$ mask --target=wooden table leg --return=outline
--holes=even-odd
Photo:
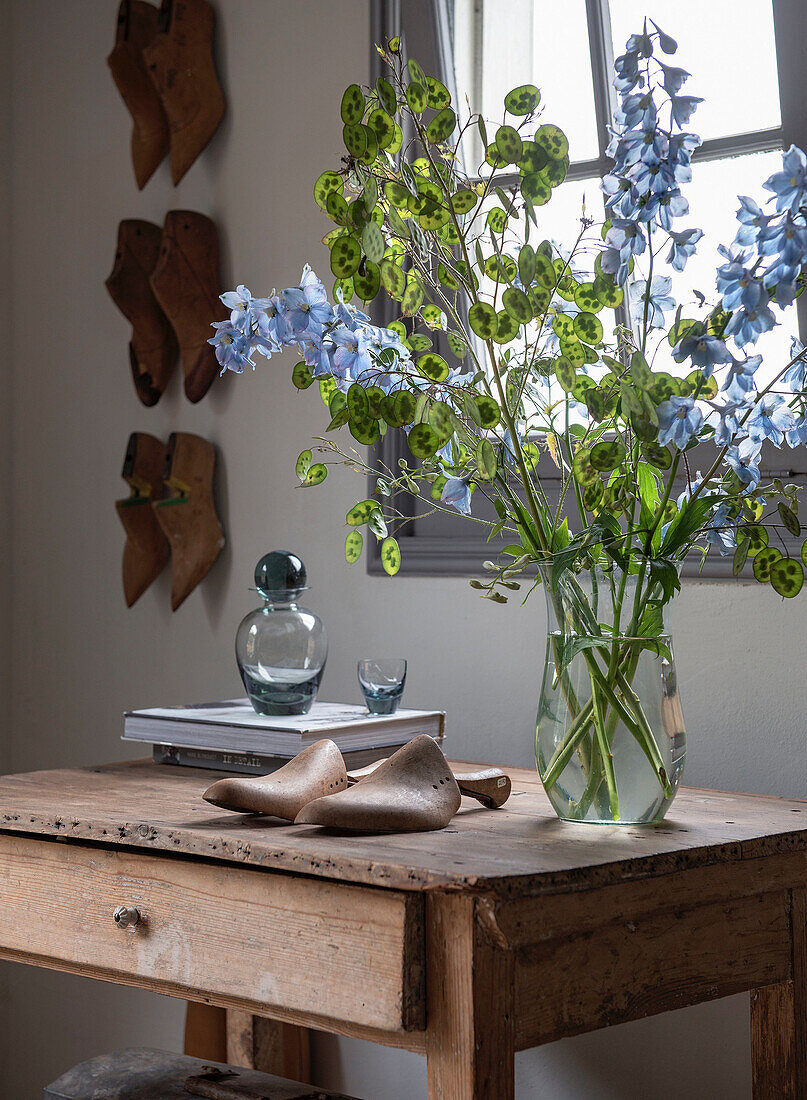
[[[751,1039],[753,1100],[803,1100],[807,1095],[807,891],[800,889],[791,893],[792,980],[751,991]]]
[[[228,1009],[226,1013],[226,1061],[230,1064],[242,1067],[255,1069],[302,1083],[310,1083],[310,1046],[308,1029],[241,1011]]]
[[[219,1062],[226,1062],[226,1014],[223,1008],[199,1002],[187,1002],[184,1038],[184,1053],[189,1056]]]
[[[427,1071],[429,1100],[511,1100],[514,1096],[514,1021],[513,1012],[514,980],[513,956],[496,925],[490,898],[436,892],[427,896]]]

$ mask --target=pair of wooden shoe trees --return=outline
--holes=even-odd
[[[115,83],[133,120],[131,151],[137,185],[141,190],[168,153],[173,184],[178,184],[217,130],[225,111],[225,99],[216,73],[213,56],[214,13],[208,0],[163,0],[159,8],[143,0],[122,0],[119,8],[115,45],[107,60]]]
[[[131,490],[130,496],[116,502],[116,509],[127,535],[123,556],[123,584],[127,606],[131,607],[162,571],[170,558],[172,565],[171,604],[174,612],[208,573],[224,546],[224,534],[214,506],[213,487],[216,453],[212,443],[190,433],[172,432],[167,445],[148,433],[137,432],[130,436],[122,473]]]
[[[206,394],[219,370],[213,347],[208,343],[212,323],[221,316],[218,235],[214,221],[198,212],[178,210],[167,213],[163,228],[145,220],[129,219],[120,222],[114,268],[105,283],[110,296],[132,326],[129,354],[133,382],[142,404],[154,406],[165,391],[180,354],[186,397],[195,404]]]
[[[313,824],[346,831],[369,833],[428,831],[446,827],[460,806],[462,794],[474,798],[489,808],[499,808],[511,794],[511,779],[497,768],[465,773],[453,773],[436,740],[424,734],[403,746],[389,758],[350,773],[335,742],[324,739],[305,749],[284,766],[265,777],[220,779],[205,791],[203,799],[218,807],[236,812],[268,814],[298,824]]]

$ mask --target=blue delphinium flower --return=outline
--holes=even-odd
[[[754,199],[747,196],[738,196],[741,205],[736,216],[740,226],[735,237],[735,243],[743,247],[754,245],[761,229],[765,228],[772,219],[772,215],[765,215]]]
[[[700,430],[703,420],[703,414],[696,406],[693,398],[674,396],[658,405],[657,412],[659,424],[658,441],[662,446],[672,442],[680,449],[684,449],[694,435]]]
[[[712,404],[712,409],[718,420],[715,429],[714,441],[719,447],[730,443],[740,431],[740,414],[744,414],[748,410],[745,401],[730,401],[722,405]],[[708,420],[712,421],[714,417],[710,416]]]
[[[794,427],[787,432],[786,438],[788,445],[792,448],[807,445],[807,416],[803,415],[797,417]]]
[[[372,370],[372,362],[370,357],[367,337],[362,329],[352,331],[345,326],[340,326],[333,330],[331,336],[336,348],[333,357],[333,373],[346,380],[355,381],[363,372]]]
[[[754,344],[761,334],[770,330],[777,324],[774,315],[768,305],[761,302],[756,308],[750,310],[743,307],[736,309],[725,328],[725,335],[733,337],[738,347],[742,348],[749,344]]]
[[[465,515],[471,515],[471,494],[468,482],[464,478],[449,477],[443,487],[441,494],[441,501],[452,506],[459,512]]]
[[[759,442],[767,438],[778,447],[783,443],[785,433],[796,427],[796,418],[792,410],[787,406],[783,397],[777,394],[769,393],[762,398],[754,408],[746,424],[749,436],[753,440]]]
[[[334,314],[333,307],[329,304],[324,286],[308,265],[306,265],[299,286],[283,290],[282,295],[286,308],[286,322],[294,334],[321,334],[324,325],[332,321]]]
[[[639,225],[624,219],[615,219],[606,236],[606,249],[602,254],[601,267],[606,273],[613,274],[620,285],[624,285],[630,272],[630,263],[633,256],[642,254],[646,247],[646,240]]]
[[[676,270],[680,272],[684,270],[687,260],[695,253],[697,243],[703,236],[703,231],[697,227],[679,232],[670,231],[669,236],[671,243],[671,248],[666,258],[667,262]]]
[[[637,308],[637,317],[643,317],[646,308],[648,322],[651,328],[663,328],[665,323],[664,312],[675,309],[675,300],[670,296],[671,284],[671,278],[667,276],[654,276],[649,285],[645,282],[636,282],[631,285],[630,290],[631,299]]]
[[[792,144],[783,157],[783,166],[782,170],[770,176],[764,184],[765,189],[773,192],[776,197],[776,211],[787,209],[796,212],[801,205],[804,197],[804,191],[807,184],[807,157],[803,151]]]
[[[237,327],[243,330],[247,327],[252,316],[265,309],[271,299],[266,298],[254,298],[249,290],[245,285],[241,284],[233,291],[229,291],[220,295],[220,299],[231,311],[231,321]]]
[[[721,389],[731,402],[743,403],[755,388],[754,375],[762,361],[762,355],[755,355],[742,360],[732,360],[730,369],[722,384]]]
[[[212,323],[217,333],[206,342],[214,346],[217,360],[222,368],[222,375],[227,369],[236,373],[243,373],[247,364],[255,368],[255,363],[251,358],[252,346],[248,336],[244,333],[229,320]]]
[[[730,447],[727,452],[725,458],[728,465],[732,468],[739,479],[748,489],[752,489],[759,483],[760,477],[759,463],[761,450],[761,443],[749,437],[741,441],[738,446]]]
[[[804,390],[807,379],[807,357],[796,358],[804,353],[804,345],[795,337],[791,339],[790,358],[796,360],[785,372],[782,377],[782,383],[795,392],[799,392]]]
[[[732,519],[730,506],[724,503],[717,506],[705,531],[707,542],[718,550],[722,556],[732,551],[736,545],[735,521]]]
[[[699,368],[706,378],[710,377],[716,365],[730,362],[732,357],[724,342],[718,338],[703,331],[702,326],[698,325],[688,331],[674,348],[672,354],[676,362],[680,363],[687,359],[691,359],[692,365]]]

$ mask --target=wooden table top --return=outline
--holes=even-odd
[[[294,826],[272,818],[241,816],[214,810],[200,795],[222,772],[162,765],[142,760],[98,766],[41,771],[0,777],[0,830],[59,837],[123,847],[140,847],[363,884],[416,891],[434,888],[495,891],[504,897],[583,889],[670,873],[690,867],[724,863],[807,849],[807,802],[682,787],[664,822],[654,826],[589,826],[559,822],[551,808],[534,771],[509,767],[514,793],[503,809],[488,811],[467,798],[448,828],[437,832],[383,836],[336,835],[312,826]]]

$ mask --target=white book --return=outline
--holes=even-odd
[[[261,716],[256,713],[247,698],[213,703],[127,711],[124,715],[124,740],[186,747],[280,755],[293,755],[324,736],[334,741],[340,749],[382,748],[402,744],[422,733],[439,738],[444,734],[445,712],[400,709],[393,715],[372,715],[361,705],[315,702],[308,714],[291,716]]]

